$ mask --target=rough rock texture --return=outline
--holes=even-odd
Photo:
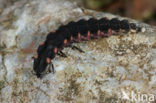
[[[130,19],[129,20],[133,22],[137,22],[137,25],[144,27],[146,31],[143,33],[132,34],[132,33],[127,34],[121,33],[123,35],[117,36],[112,36],[108,38],[104,38],[80,43],[75,45],[83,49],[86,53],[79,53],[78,51],[74,51],[69,48],[65,48],[63,51],[68,55],[68,58],[62,58],[58,56],[52,61],[56,70],[55,74],[50,73],[46,75],[41,79],[36,78],[32,70],[33,61],[31,58],[38,46],[39,42],[44,41],[47,33],[56,29],[61,25],[65,24],[73,20],[77,20],[81,18],[88,18],[92,16],[96,18],[106,17],[111,18],[116,16],[111,14],[92,11],[79,8],[76,1],[58,0],[23,0],[21,1],[17,0],[5,7],[1,3],[0,8],[0,58],[0,103],[9,103],[13,102],[18,103],[50,103],[58,102],[89,103],[95,103],[134,102],[141,102],[154,101],[152,96],[155,95],[154,99],[156,99],[156,28]],[[146,94],[145,99],[140,99],[142,94]],[[135,100],[132,99],[132,94],[135,94]],[[119,19],[123,19],[121,16]]]

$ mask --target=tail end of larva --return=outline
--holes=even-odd
[[[137,27],[136,31],[137,33],[140,32],[144,33],[146,30],[144,27]]]
[[[137,32],[135,33],[141,32],[145,32],[145,28],[144,27],[136,26],[136,24],[134,23],[130,23],[130,26],[131,30],[129,31],[133,32]]]

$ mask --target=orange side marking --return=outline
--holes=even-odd
[[[44,42],[42,42],[39,44],[40,46],[44,45]]]
[[[72,35],[70,38],[71,42],[73,39]]]
[[[80,41],[81,37],[81,34],[79,32],[78,34],[78,38]]]
[[[87,37],[90,38],[91,34],[90,35],[90,31],[88,31]]]
[[[38,57],[37,53],[35,56],[34,54],[34,58],[37,59]]]
[[[54,53],[57,53],[58,51],[57,47],[54,48]]]
[[[100,36],[101,35],[101,31],[99,30],[98,29],[97,35]]]
[[[64,40],[64,45],[68,44],[67,43],[67,39]]]
[[[46,62],[49,64],[51,62],[50,58],[46,58]]]

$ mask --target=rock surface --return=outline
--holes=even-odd
[[[46,75],[41,79],[36,78],[32,70],[33,61],[31,58],[34,54],[40,42],[45,40],[46,35],[48,32],[56,30],[59,26],[74,20],[75,21],[79,19],[93,17],[97,18],[106,17],[110,18],[117,17],[122,20],[124,18],[110,14],[92,11],[78,7],[76,1],[58,0],[21,0],[23,1],[17,0],[5,8],[4,8],[1,3],[0,8],[0,81],[0,103],[8,103],[13,102],[18,103],[22,102],[27,103],[52,103],[57,102],[90,103],[97,103],[132,102],[148,102],[139,98],[142,94],[146,94],[147,100],[155,102],[156,96],[156,28],[143,23],[140,23],[134,20],[128,19],[132,22],[135,22],[146,30],[143,34],[143,32],[135,34],[129,33],[116,36],[112,36],[108,38],[102,38],[97,40],[93,40],[76,44],[73,44],[83,49],[86,53],[80,53],[69,48],[65,48],[63,51],[68,55],[68,58],[62,58],[58,56],[52,61],[56,70],[55,74],[50,73]],[[132,94],[136,95],[134,101],[132,98]],[[151,97],[154,95],[154,99]]]

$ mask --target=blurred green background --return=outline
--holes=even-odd
[[[156,26],[156,0],[84,0],[83,3],[83,4],[86,8],[93,9],[99,11],[109,12],[115,14],[128,17],[145,22],[149,24],[154,25]]]

